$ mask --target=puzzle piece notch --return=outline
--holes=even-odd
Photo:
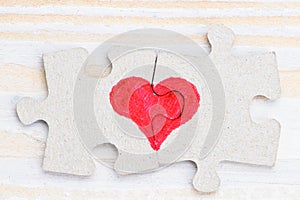
[[[220,184],[220,180],[217,174],[216,169],[220,161],[230,161],[248,164],[271,166],[275,164],[280,132],[280,124],[275,120],[270,120],[258,124],[253,122],[249,113],[249,107],[252,100],[257,96],[264,96],[274,101],[280,97],[280,87],[276,61],[274,53],[252,56],[241,58],[236,58],[230,54],[228,48],[233,42],[233,33],[228,28],[221,26],[215,26],[209,31],[208,36],[212,46],[210,57],[220,72],[226,93],[226,116],[221,136],[216,146],[205,159],[201,160],[195,158],[191,159],[197,164],[197,171],[193,181],[194,188],[202,192],[211,192],[217,190]],[[247,77],[242,75],[249,72]],[[236,76],[232,76],[232,74],[242,74]],[[237,86],[241,85],[242,89]],[[221,43],[224,41],[225,45]]]
[[[43,120],[49,125],[49,130],[43,162],[43,167],[44,171],[63,173],[86,176],[92,174],[96,168],[93,160],[81,143],[79,138],[76,133],[76,128],[73,113],[73,91],[77,75],[88,55],[87,51],[81,48],[77,48],[70,50],[47,54],[43,56],[44,63],[47,80],[49,95],[45,100],[40,102],[29,98],[24,98],[20,100],[17,105],[17,112],[20,119],[24,124],[30,124],[39,120]]]

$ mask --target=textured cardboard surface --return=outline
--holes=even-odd
[[[17,112],[20,119],[24,124],[30,124],[42,119],[49,125],[49,130],[43,164],[43,169],[46,171],[72,174],[79,175],[91,175],[95,169],[94,162],[81,143],[76,133],[76,128],[74,123],[73,108],[73,93],[72,93],[77,75],[88,55],[87,51],[81,48],[73,49],[54,53],[50,53],[43,56],[48,88],[48,96],[46,100],[39,102],[30,98],[23,98],[17,105]]]
[[[280,126],[277,121],[273,120],[257,124],[252,121],[249,112],[249,107],[252,100],[257,96],[263,96],[271,100],[279,99],[280,95],[280,87],[275,54],[271,53],[246,57],[235,57],[231,55],[231,50],[234,39],[234,33],[229,29],[222,26],[214,26],[209,30],[208,37],[212,47],[209,57],[216,67],[221,77],[225,94],[225,117],[213,120],[212,121],[211,112],[217,112],[211,108],[206,109],[202,107],[199,112],[200,122],[205,126],[196,126],[190,123],[187,123],[189,127],[196,127],[196,133],[192,144],[178,161],[190,160],[196,163],[198,169],[193,182],[195,188],[200,191],[205,192],[215,191],[219,187],[220,181],[216,171],[218,163],[222,161],[230,161],[251,164],[271,166],[275,163],[279,139],[280,130]],[[185,142],[192,130],[185,130],[186,138],[181,138],[180,143],[172,147],[163,149],[161,152],[151,154],[148,150],[141,150],[149,147],[146,143],[142,145],[137,141],[119,137],[113,138],[110,132],[106,133],[107,138],[117,147],[120,153],[115,165],[115,169],[121,173],[138,173],[161,167],[163,165],[174,162],[174,160],[182,151],[181,147],[187,145]],[[153,63],[155,52],[147,51],[142,51],[125,55],[113,62],[113,70],[109,77],[100,81],[101,91],[106,91],[101,96],[105,98],[110,87],[123,76],[138,66],[145,65]],[[172,66],[175,71],[183,77],[187,76],[188,80],[201,81],[201,76],[197,76],[196,80],[191,76],[196,74],[189,65],[184,67],[183,62],[169,55],[164,57],[163,53],[159,53],[161,61],[166,66]],[[106,130],[114,130],[114,132],[118,132],[120,125],[113,124],[114,119],[114,115],[108,111],[109,104],[107,100],[105,119],[110,119],[105,122],[103,114],[102,127]],[[207,129],[211,126],[215,126],[218,120],[222,120],[222,127],[219,133],[211,135],[207,134]],[[202,79],[202,84],[196,83],[197,86],[202,86],[201,95],[206,94],[205,90],[209,90],[209,87],[205,87]],[[207,94],[203,99],[207,101],[203,105],[215,104]],[[205,58],[201,57],[198,58],[192,57],[200,63],[206,63]],[[150,76],[145,72],[140,72],[140,76]],[[213,77],[208,73],[204,78],[208,79]],[[180,62],[181,68],[176,68]]]
[[[208,38],[212,48],[211,52],[209,56],[217,68],[221,77],[224,86],[226,107],[225,105],[225,118],[223,123],[221,135],[213,150],[203,159],[198,158],[199,153],[198,144],[195,142],[191,149],[181,160],[191,160],[195,162],[198,169],[193,182],[195,188],[200,191],[209,192],[216,190],[221,182],[216,172],[217,165],[222,161],[230,161],[258,165],[273,166],[275,162],[278,147],[280,131],[280,125],[276,120],[271,120],[257,124],[252,121],[249,112],[249,106],[254,97],[259,96],[263,96],[271,100],[279,99],[280,95],[280,86],[275,53],[270,53],[259,55],[255,55],[244,57],[235,57],[230,54],[234,39],[234,33],[229,29],[222,26],[213,26],[208,33]]]

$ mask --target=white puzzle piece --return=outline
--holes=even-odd
[[[76,133],[76,128],[74,123],[73,106],[73,91],[77,75],[88,55],[87,51],[81,48],[80,48],[46,54],[43,58],[47,82],[48,88],[48,96],[45,101],[40,102],[30,98],[23,98],[17,105],[17,112],[20,119],[24,124],[30,124],[36,121],[41,120],[45,121],[49,126],[49,130],[43,162],[43,169],[46,171],[80,175],[91,175],[94,171],[95,167],[94,162],[81,143]]]

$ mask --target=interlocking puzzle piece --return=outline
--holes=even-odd
[[[131,116],[140,116],[143,111],[136,110],[136,108],[129,108],[129,99],[133,99],[131,95],[135,94],[139,85],[150,86],[150,82],[153,71],[153,63],[156,57],[156,51],[152,49],[143,49],[131,52],[113,61],[112,62],[112,71],[107,77],[99,80],[94,102],[99,102],[94,106],[101,131],[109,143],[113,144],[117,148],[119,153],[115,164],[115,168],[120,174],[139,173],[146,172],[152,170],[168,165],[176,161],[188,148],[196,132],[201,129],[199,147],[203,144],[211,118],[211,100],[209,91],[207,85],[203,79],[199,78],[199,73],[192,67],[190,63],[175,54],[164,51],[159,51],[158,56],[158,66],[156,70],[155,83],[161,82],[162,86],[180,94],[176,97],[184,107],[185,111],[175,123],[179,122],[178,126],[172,130],[178,133],[164,136],[163,140],[153,145],[156,140],[162,139],[156,132],[154,137],[151,134],[151,129],[158,125],[158,132],[162,124],[166,129],[161,130],[172,129],[168,125],[159,123],[164,121],[163,116],[166,109],[171,108],[166,104],[152,104],[150,110],[154,118],[158,116],[154,113],[158,113],[160,122],[156,125],[151,119],[142,123],[146,123],[150,130],[142,132],[132,120]],[[199,102],[199,98],[197,90],[195,90],[194,85],[200,86],[201,100],[200,112],[197,113]],[[156,95],[148,90],[149,97],[155,98],[159,96],[163,98],[164,95]],[[141,102],[146,99],[145,94],[140,94],[143,96],[136,101],[145,104]],[[168,101],[174,109],[176,102],[171,104],[172,98]],[[163,142],[163,148],[157,148]],[[145,137],[153,137],[148,141]],[[108,57],[113,60],[109,52]],[[181,110],[177,104],[178,111]],[[130,103],[138,104],[135,101]]]
[[[197,172],[193,182],[195,188],[200,191],[209,192],[216,190],[218,188],[220,181],[216,171],[217,165],[222,161],[231,161],[243,163],[270,166],[274,165],[276,158],[280,133],[280,124],[275,120],[259,123],[254,123],[251,119],[249,112],[250,104],[254,97],[263,96],[271,100],[277,100],[280,96],[280,83],[276,60],[275,53],[269,53],[238,58],[230,54],[234,39],[234,33],[229,29],[222,26],[215,26],[210,29],[208,33],[208,38],[212,48],[211,52],[209,56],[217,68],[221,77],[224,86],[226,107],[226,112],[221,135],[214,149],[210,152],[188,152],[181,160],[191,160],[195,162],[197,166]],[[207,155],[202,159],[198,159],[196,155]],[[194,144],[196,150],[197,144]]]
[[[203,129],[197,129],[197,133],[191,146],[177,162],[186,161],[192,161],[196,163],[197,171],[193,183],[196,189],[203,192],[208,192],[215,191],[219,187],[220,181],[216,171],[217,165],[222,161],[231,161],[243,163],[270,166],[274,165],[276,158],[280,132],[280,124],[275,120],[271,120],[257,124],[252,121],[249,112],[250,103],[256,96],[263,96],[271,100],[274,100],[280,97],[280,87],[276,61],[275,53],[269,53],[244,57],[235,57],[231,54],[231,50],[234,39],[234,33],[229,29],[222,26],[214,26],[209,31],[208,38],[212,48],[209,58],[214,64],[221,77],[222,83],[224,88],[225,102],[225,113],[220,134],[215,134],[216,138],[207,136],[203,145]],[[119,156],[116,161],[115,168],[119,173],[140,173],[152,169],[159,168],[162,163],[168,162],[168,158],[177,155],[177,151],[168,150],[151,154],[141,144],[139,149],[143,149],[144,155],[135,154],[132,150],[140,144],[136,141],[131,144],[129,140],[124,140],[124,145],[115,138],[111,139],[120,152]],[[154,59],[155,53],[144,52],[144,54],[132,56],[119,62],[112,62],[113,70],[111,76],[107,78],[101,86],[108,90],[113,84],[115,79],[121,78],[122,72],[129,72],[128,66],[145,64],[137,61],[129,62],[137,56],[147,63],[151,63]],[[133,148],[126,148],[127,151],[122,151],[125,144]],[[171,60],[165,64],[173,67]],[[110,124],[105,128],[110,127],[114,130],[117,130]],[[185,136],[189,137],[189,131],[185,131]],[[199,58],[197,62],[203,62],[203,58]],[[212,126],[218,122],[212,121]],[[161,60],[167,59],[164,56]],[[209,76],[205,79],[213,78]],[[109,118],[109,122],[114,120]],[[104,111],[108,115],[109,112]],[[104,122],[102,125],[106,126]]]
[[[73,106],[73,92],[78,73],[88,56],[88,52],[82,48],[73,49],[54,53],[50,53],[43,56],[45,70],[48,88],[48,96],[45,101],[39,102],[30,98],[23,98],[17,105],[17,112],[20,119],[24,124],[30,124],[36,121],[41,120],[45,121],[49,126],[49,130],[43,162],[43,169],[46,171],[71,174],[80,175],[90,175],[94,172],[95,168],[94,162],[80,141],[76,133],[76,128],[74,123]]]

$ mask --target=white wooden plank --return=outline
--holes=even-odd
[[[4,0],[0,0],[3,5],[3,6],[8,5],[10,6],[15,5],[26,6],[33,5],[37,6],[44,5],[66,5],[64,4],[71,5],[102,5],[115,3],[113,5],[123,3],[122,5],[130,3],[129,5],[138,2],[155,4],[166,3],[178,3],[178,0],[66,0],[62,2],[58,1],[31,0],[17,0],[8,2]],[[180,4],[194,3],[192,2],[199,3],[199,2],[203,4],[200,5],[206,5],[211,6],[216,4],[219,5],[225,6],[229,4],[229,6],[235,5],[237,3],[239,6],[242,2],[243,5],[247,5],[248,7],[257,6],[257,4],[265,4],[276,3],[286,5],[286,3],[292,3],[294,4],[300,1],[298,0],[250,0],[252,1],[246,0],[182,0]],[[126,7],[130,7],[131,6],[126,6]]]
[[[166,25],[156,24],[139,24],[137,25],[129,23],[124,24],[114,23],[100,23],[78,24],[57,22],[53,21],[52,23],[20,23],[16,24],[4,23],[0,23],[0,28],[1,32],[27,32],[50,31],[54,32],[59,31],[71,32],[81,34],[85,33],[98,34],[109,34],[113,35],[120,34],[127,31],[143,28],[160,28],[169,30],[177,32],[186,35],[205,35],[208,30],[208,26],[204,24],[195,25],[189,24],[176,25],[172,25],[164,24]],[[278,26],[260,26],[252,25],[250,30],[248,25],[235,25],[227,26],[234,31],[236,35],[244,35],[267,36],[274,36],[278,37],[282,36],[287,37],[300,37],[300,33],[298,25],[284,26],[278,23]]]
[[[21,158],[0,158],[0,183],[21,186],[54,186],[63,188],[84,189],[126,189],[130,188],[149,189],[149,185],[153,189],[164,189],[187,188],[192,188],[191,182],[195,172],[195,166],[191,163],[187,162],[179,163],[172,165],[167,168],[152,173],[124,176],[119,176],[111,169],[98,162],[94,176],[84,178],[80,177],[54,174],[42,171],[41,167],[41,159]],[[278,160],[273,168],[257,166],[246,165],[235,163],[221,163],[217,171],[222,181],[221,188],[226,188],[235,185],[236,187],[245,186],[252,186],[256,184],[270,184],[295,185],[300,186],[300,160]]]
[[[54,42],[32,41],[8,41],[0,40],[0,65],[4,65],[10,63],[32,67],[42,67],[42,54],[45,53],[58,51],[71,48],[80,47],[86,48],[90,53],[99,45],[104,41],[94,42]],[[259,46],[233,46],[233,54],[237,56],[246,55],[256,54],[261,53],[272,51],[276,52],[278,64],[280,70],[291,70],[300,69],[298,58],[300,58],[300,48],[294,47],[275,47],[267,46],[263,47]],[[210,47],[204,43],[199,44],[206,52],[210,51]]]
[[[34,187],[15,186],[2,184],[0,187],[0,198],[12,200],[36,199],[41,200],[55,200],[59,199],[66,200],[74,200],[91,199],[95,200],[102,199],[140,199],[141,197],[144,199],[175,199],[173,200],[182,199],[188,199],[186,200],[195,199],[222,199],[220,200],[229,199],[273,199],[271,200],[281,199],[298,200],[300,191],[298,186],[276,185],[256,184],[250,187],[236,187],[224,188],[215,193],[203,194],[198,193],[192,189],[180,188],[174,188],[169,190],[163,189],[154,189],[150,187],[147,189],[138,189],[134,188],[122,189],[103,189],[99,188],[94,190],[78,189],[68,189],[57,187],[48,187],[42,186]]]
[[[36,99],[43,99],[47,96],[46,95],[45,93],[26,95],[15,94],[11,94],[7,93],[9,94],[0,94],[0,130],[3,131],[16,134],[23,134],[25,133],[37,139],[42,141],[46,141],[46,139],[48,131],[48,126],[44,123],[40,122],[38,123],[34,123],[34,124],[30,126],[26,126],[21,123],[18,118],[16,112],[16,104],[19,99],[23,96],[31,96]]]
[[[80,46],[86,48],[91,52],[95,48],[107,37],[132,29],[147,27],[160,27],[176,31],[192,37],[196,35],[201,37],[207,30],[205,19],[215,23],[223,22],[230,26],[245,42],[233,47],[233,55],[246,55],[272,51],[276,52],[280,70],[294,70],[299,69],[300,49],[299,43],[300,33],[298,23],[300,0],[254,0],[250,2],[246,0],[218,0],[207,2],[202,2],[195,7],[188,7],[185,3],[199,0],[191,0],[178,2],[177,0],[142,0],[148,4],[139,3],[133,7],[135,0],[118,1],[114,0],[103,0],[108,3],[103,6],[96,0],[47,1],[37,0],[22,0],[6,1],[0,0],[0,35],[0,67],[10,63],[39,69],[43,67],[41,57],[43,53],[51,52]],[[29,96],[39,99],[46,98],[46,92],[24,94],[12,90],[4,92],[0,90],[0,199],[99,199],[103,198],[120,199],[135,199],[139,198],[152,199],[164,198],[169,199],[197,199],[202,198],[233,199],[300,199],[300,157],[299,142],[300,118],[299,99],[284,98],[267,104],[261,100],[255,100],[251,106],[251,116],[256,122],[261,122],[269,118],[275,118],[281,123],[282,129],[277,161],[275,167],[271,169],[262,167],[228,163],[221,163],[218,170],[222,181],[221,189],[216,193],[199,196],[192,188],[191,181],[195,172],[195,166],[190,163],[180,163],[158,172],[142,175],[136,175],[124,177],[117,175],[111,170],[97,163],[97,173],[89,178],[82,178],[44,173],[41,168],[43,150],[47,134],[47,125],[43,123],[36,123],[31,126],[24,126],[19,122],[15,112],[15,104],[22,96]],[[288,82],[285,76],[285,84],[291,86],[289,94],[297,90],[298,76],[293,76],[294,83]],[[204,37],[200,39],[200,43],[206,51],[210,51]],[[122,17],[127,20],[117,21],[114,17]],[[16,85],[26,80],[16,80]],[[198,17],[203,19],[199,24]],[[127,5],[126,1],[134,2]]]
[[[279,9],[281,8],[269,8],[267,11],[266,8],[249,8],[245,7],[219,8],[207,8],[203,9],[199,8],[195,9],[191,8],[162,8],[158,9],[150,8],[117,8],[113,8],[105,6],[67,6],[62,5],[58,6],[38,6],[40,7],[28,6],[24,7],[14,6],[0,7],[0,14],[12,14],[16,13],[21,14],[49,14],[72,15],[99,16],[122,16],[131,17],[135,16],[152,17],[158,18],[159,17],[165,18],[166,17],[170,18],[181,17],[226,17],[231,16],[233,17],[240,16],[240,17],[245,16],[299,16],[299,12],[297,7],[291,8]]]
[[[31,41],[6,41],[2,40],[0,43],[0,62],[3,66],[3,64],[11,63],[33,67],[43,67],[42,59],[42,55],[45,53],[53,52],[72,48],[81,47],[86,48],[90,52],[95,49],[99,45],[100,45],[102,41],[99,41],[99,43],[87,43],[73,42],[75,43],[69,42],[53,42]]]
[[[196,2],[200,1],[209,2],[249,2],[249,0],[182,0],[182,2]],[[251,0],[251,2],[265,3],[280,2],[286,3],[287,2],[291,2],[295,3],[296,2],[300,2],[299,0]],[[179,0],[139,0],[142,2],[152,2],[156,3],[163,2],[176,2]],[[99,2],[119,2],[122,0],[99,0]],[[128,2],[135,2],[138,0],[123,0],[121,1]],[[24,5],[23,1],[18,0],[17,2],[19,2],[19,5]],[[53,5],[54,4],[55,6],[55,2],[49,1],[51,2],[47,2],[47,4]],[[70,0],[72,1],[66,1],[70,3],[69,4],[75,1],[73,0],[74,1]],[[92,1],[87,1],[87,3],[94,2]],[[64,3],[59,3],[59,5],[62,4]],[[29,0],[24,0],[27,1]],[[30,0],[29,2],[31,2]],[[80,0],[79,1],[80,3]]]

